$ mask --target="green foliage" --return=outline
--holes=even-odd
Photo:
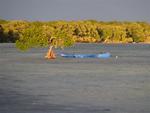
[[[107,41],[111,40],[113,33],[111,26],[105,26],[103,27],[98,29],[99,34],[101,38],[101,42],[109,42]]]
[[[136,23],[132,23],[128,25],[127,26],[127,33],[129,37],[132,37],[134,43],[135,42],[144,42],[144,41],[146,37],[144,36],[145,34],[144,33],[144,29],[140,24]]]
[[[8,23],[8,21],[3,19],[0,19],[0,24],[4,24]]]
[[[20,20],[12,20],[14,21],[10,21],[4,24],[2,24],[4,35],[5,33],[5,38],[4,42],[14,42],[12,43],[17,42],[15,41],[19,39],[19,34],[20,36],[21,31],[29,27],[29,22]]]
[[[57,48],[57,47],[61,47],[61,48],[72,45],[73,43],[74,42],[70,39],[68,37],[67,33],[63,32],[64,31],[54,29],[49,26],[38,26],[40,27],[34,26],[29,27],[31,28],[26,29],[21,33],[20,38],[16,43],[16,47],[22,50],[26,50],[30,48],[37,47],[46,47],[50,45],[51,45]],[[50,40],[54,40],[50,43],[49,42]]]
[[[41,27],[31,26],[31,27],[26,29],[23,31],[22,32],[20,35],[19,41],[18,39],[16,42],[16,47],[22,50],[26,50],[33,47],[46,47],[48,44],[48,37],[43,33],[43,29]]]
[[[114,42],[121,43],[126,43],[131,42],[129,43],[136,42],[150,42],[150,24],[145,22],[121,22],[115,21],[107,22],[92,20],[69,21],[55,21],[45,22],[35,21],[31,22],[20,20],[16,20],[10,21],[0,20],[1,27],[0,30],[0,42],[16,42],[17,47],[21,49],[28,49],[34,47],[45,47],[50,45],[48,44],[50,44],[57,48],[57,47],[61,47],[61,48],[65,47],[70,46],[76,42],[93,42],[116,43]],[[50,43],[49,43],[52,38],[54,40]]]
[[[67,34],[68,33],[62,30],[58,30],[56,29],[52,35],[53,36],[50,38],[54,38],[54,40],[52,44],[50,45],[53,45],[55,48],[60,47],[61,48],[70,46],[74,44],[74,42],[72,38],[73,37],[71,37]]]
[[[6,37],[4,33],[4,29],[0,24],[0,42],[6,42],[7,41]]]

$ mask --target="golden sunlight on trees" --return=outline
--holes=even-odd
[[[0,20],[0,42],[16,42],[17,47],[21,49],[27,49],[33,47],[44,47],[49,45],[49,40],[53,38],[53,43],[50,44],[54,46],[55,47],[60,47],[62,48],[66,46],[69,46],[77,42],[96,43],[94,42],[109,43],[130,43],[134,42],[138,43],[140,42],[149,43],[150,41],[150,24],[145,22],[119,22],[115,21],[109,22],[105,22],[93,20],[68,21],[51,21],[47,22],[33,21],[32,22],[20,20],[15,20],[11,21]]]

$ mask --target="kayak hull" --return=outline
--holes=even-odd
[[[111,56],[111,54],[107,52],[106,53],[92,54],[71,54],[65,53],[61,53],[60,56],[67,58],[110,58]]]

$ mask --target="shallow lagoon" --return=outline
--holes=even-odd
[[[73,113],[149,113],[150,111],[149,105],[150,105],[150,44],[76,44],[75,46],[68,48],[63,49],[65,50],[55,49],[56,53],[66,52],[67,53],[89,53],[110,52],[113,56],[109,59],[96,59],[92,58],[80,59],[75,59],[71,58],[69,59],[63,58],[59,56],[54,60],[47,60],[43,58],[48,48],[32,49],[26,52],[21,52],[15,48],[14,44],[0,44],[0,108],[0,112],[5,113]]]

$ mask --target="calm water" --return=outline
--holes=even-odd
[[[149,109],[150,101],[150,45],[146,44],[80,44],[76,44],[75,46],[68,48],[63,49],[65,50],[55,49],[56,53],[66,52],[69,53],[89,53],[110,52],[113,56],[109,59],[96,59],[92,58],[82,59],[66,59],[59,56],[54,60],[47,60],[43,58],[48,48],[32,49],[26,52],[21,52],[15,48],[14,44],[0,44],[0,113],[150,113],[150,107]]]

